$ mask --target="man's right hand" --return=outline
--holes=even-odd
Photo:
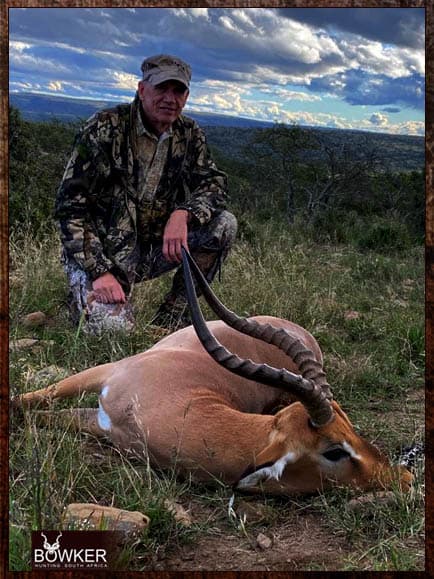
[[[121,285],[111,273],[106,272],[92,282],[92,286],[95,297],[98,302],[109,303],[126,302],[126,297],[123,289]]]

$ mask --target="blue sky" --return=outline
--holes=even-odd
[[[9,9],[10,50],[9,71],[11,92],[37,92],[58,95],[126,102],[134,97],[143,58],[158,53],[176,54],[192,65],[193,77],[187,109],[296,124],[418,135],[424,135],[425,22],[423,9],[409,8],[311,8],[276,9],[266,8],[88,8]]]

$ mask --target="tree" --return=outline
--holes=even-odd
[[[288,126],[279,124],[270,129],[258,130],[252,141],[249,154],[258,182],[265,185],[269,194],[272,189],[280,190],[286,201],[285,208],[287,220],[292,223],[297,214],[302,214],[308,221],[312,221],[318,214],[338,204],[348,196],[366,194],[369,190],[371,177],[379,166],[379,152],[370,145],[367,138],[363,144],[358,143],[357,149],[348,144],[337,141],[335,132],[315,132],[295,126]]]
[[[46,122],[29,122],[24,120],[17,109],[10,107],[9,114],[9,219],[11,227],[15,228],[23,224],[30,225],[35,232],[39,229],[44,230],[48,222],[52,220],[55,194],[60,183],[66,162],[70,153],[73,140],[77,127],[56,121]]]
[[[30,186],[30,176],[29,165],[31,162],[31,155],[34,154],[34,145],[30,128],[28,124],[24,122],[19,111],[11,106],[9,112],[9,216],[11,225],[25,220],[26,206],[27,206]]]
[[[306,169],[306,179],[298,184],[305,195],[305,204],[307,217],[310,221],[319,213],[339,204],[349,198],[353,198],[357,196],[366,196],[370,190],[370,180],[378,168],[380,161],[379,152],[369,144],[367,140],[355,149],[347,144],[330,142],[327,137],[316,134],[313,138],[316,143],[316,148],[319,152],[319,159],[311,162]]]
[[[248,155],[253,162],[260,181],[274,186],[283,191],[286,208],[286,217],[289,223],[293,223],[296,213],[295,197],[301,166],[301,155],[302,151],[314,145],[311,134],[307,131],[295,126],[288,126],[281,124],[277,124],[271,128],[256,131],[248,151]]]

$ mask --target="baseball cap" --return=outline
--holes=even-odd
[[[168,80],[177,80],[189,88],[191,77],[191,67],[179,58],[174,56],[163,54],[147,57],[140,66],[143,73],[143,79],[154,86],[159,84]]]

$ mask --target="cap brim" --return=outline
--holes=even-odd
[[[162,71],[158,73],[152,74],[145,80],[154,86],[160,84],[169,80],[174,80],[180,82],[188,89],[189,87],[189,83],[187,79],[181,74],[177,68],[172,71],[168,70],[169,71]]]

